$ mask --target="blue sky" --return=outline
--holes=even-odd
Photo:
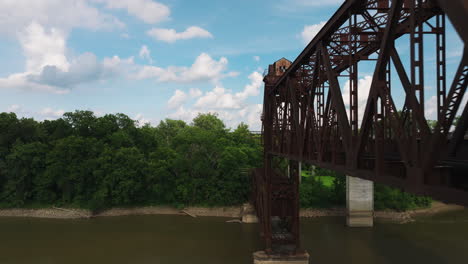
[[[0,68],[0,111],[16,112],[20,116],[33,117],[39,120],[59,118],[66,111],[83,110],[92,110],[98,115],[121,112],[143,123],[150,122],[155,125],[164,118],[182,119],[188,122],[200,112],[217,112],[230,128],[244,121],[254,130],[259,129],[263,89],[262,74],[267,65],[282,57],[294,60],[313,36],[343,2],[339,0],[217,1],[145,0],[16,0],[12,1],[0,1],[0,54],[2,61]],[[461,41],[449,25],[447,34],[448,44],[448,72],[454,74],[462,49]],[[362,71],[360,78],[363,88],[370,82],[372,71],[370,66]],[[399,49],[403,57],[408,54],[407,48],[403,43]],[[433,95],[429,92],[426,97],[429,105]],[[426,112],[430,117],[433,108],[427,107]]]

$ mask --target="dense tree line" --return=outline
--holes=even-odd
[[[182,121],[166,119],[154,128],[149,125],[138,127],[135,121],[123,114],[113,114],[97,117],[90,111],[67,112],[58,120],[47,120],[40,122],[27,118],[18,119],[14,113],[0,113],[0,207],[12,207],[54,205],[63,205],[97,209],[115,206],[123,206],[153,204],[168,204],[181,206],[190,204],[205,205],[228,205],[239,204],[247,200],[250,190],[250,181],[246,169],[261,166],[261,148],[259,142],[251,136],[247,126],[242,124],[232,131],[226,128],[222,121],[212,114],[202,114],[195,118],[190,125]]]
[[[63,114],[63,118],[38,122],[29,118],[19,118],[13,113],[0,113],[0,207],[41,207],[53,205],[87,208],[94,210],[117,206],[132,206],[164,204],[180,207],[188,205],[220,206],[241,204],[249,199],[251,182],[248,173],[248,168],[262,167],[262,149],[259,138],[251,135],[246,124],[241,124],[234,130],[227,129],[222,121],[214,114],[200,114],[189,125],[183,121],[167,119],[155,127],[149,125],[137,126],[137,122],[122,114],[113,114],[97,117],[91,111],[76,111]],[[304,164],[303,170],[313,171],[315,175],[334,177],[333,186],[324,186],[322,182],[312,177],[303,179],[300,189],[301,207],[324,207],[345,206],[345,178],[331,171]],[[409,195],[398,190],[382,186],[375,186],[375,205],[377,209],[394,209],[401,210],[430,205],[430,199]]]

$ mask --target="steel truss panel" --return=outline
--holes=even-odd
[[[468,141],[466,137],[468,126],[468,105],[463,99],[466,91],[468,78],[468,52],[466,48],[468,7],[462,0],[347,0],[281,76],[270,73],[265,76],[264,107],[262,117],[265,167],[255,171],[254,198],[268,252],[279,250],[277,244],[292,245],[293,250],[299,251],[298,189],[299,179],[297,162],[305,162],[358,177],[400,188],[412,193],[430,196],[440,200],[468,205]],[[446,44],[445,37],[446,17],[450,20],[466,46],[454,79],[448,80],[446,72]],[[359,85],[359,63],[369,61],[375,64],[367,101],[360,105],[357,95],[364,92]],[[433,127],[429,126],[425,114],[425,92],[429,87],[436,87],[436,106],[437,124]],[[408,36],[410,53],[407,69],[394,43],[402,36]],[[281,157],[290,161],[288,175],[281,175],[274,171],[274,157]],[[430,38],[425,35],[434,35],[435,59],[425,58],[424,50],[431,46]],[[274,230],[277,217],[288,227],[281,236]],[[430,83],[434,78],[427,78],[427,64],[433,61],[435,65],[435,83]],[[399,88],[404,97],[402,109],[398,109],[394,100]],[[455,123],[459,109],[463,113]],[[348,87],[342,86],[345,79]]]

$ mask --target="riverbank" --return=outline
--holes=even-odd
[[[72,219],[119,216],[140,215],[187,215],[192,217],[203,216],[208,216],[234,218],[240,219],[246,213],[245,206],[219,207],[188,207],[182,210],[173,207],[165,206],[146,206],[148,207],[125,208],[114,208],[93,214],[90,210],[80,209],[54,207],[41,209],[0,209],[0,217],[34,217],[41,218]],[[414,217],[424,215],[432,215],[452,211],[462,210],[466,207],[456,205],[443,203],[434,201],[431,207],[403,212],[398,212],[389,210],[381,211],[375,211],[374,215],[377,220],[405,223],[414,221]],[[316,209],[309,209],[301,209],[299,216],[307,218],[330,216],[346,216],[346,208]]]

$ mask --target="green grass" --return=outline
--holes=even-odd
[[[332,187],[333,183],[333,181],[334,177],[330,176],[315,176],[315,179],[320,180],[325,187]]]
[[[302,171],[301,176],[306,178],[310,177],[314,177],[317,180],[321,181],[322,183],[325,187],[332,187],[334,177],[332,176],[313,176],[310,171]]]

